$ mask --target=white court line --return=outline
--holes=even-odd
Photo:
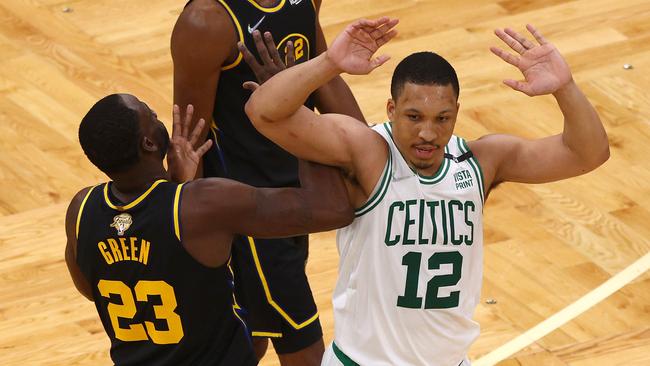
[[[645,272],[650,268],[650,252],[649,252],[619,273],[612,277],[601,285],[562,310],[515,338],[472,363],[472,366],[483,366],[494,365],[512,355],[570,321],[624,286]]]

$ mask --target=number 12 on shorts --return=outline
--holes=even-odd
[[[458,284],[461,277],[461,273],[463,257],[459,252],[435,252],[428,260],[428,269],[433,270],[439,269],[442,264],[451,264],[453,269],[451,274],[434,276],[428,281],[424,304],[424,309],[443,309],[457,307],[459,303],[459,297],[460,291],[452,291],[449,296],[443,297],[438,296],[439,288]],[[407,266],[406,281],[404,295],[398,296],[397,302],[397,306],[401,307],[418,309],[422,308],[422,298],[417,293],[422,256],[422,252],[409,252],[402,257],[402,265]]]

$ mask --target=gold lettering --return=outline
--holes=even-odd
[[[141,242],[140,255],[138,260],[142,263],[146,265],[147,265],[150,246],[150,242],[145,241],[147,240],[142,239]]]
[[[127,244],[126,242],[126,238],[120,237],[122,238],[119,238],[121,245],[123,256],[124,260],[129,260],[131,259],[128,254]]]
[[[135,237],[130,237],[130,249],[131,253],[130,258],[135,261],[137,257],[136,254],[138,248],[135,245],[137,238]]]
[[[122,261],[123,259],[122,254],[118,245],[117,241],[115,239],[109,238],[107,240],[112,252],[114,260],[117,262],[118,261]]]
[[[299,38],[295,40],[294,45],[294,54],[295,60],[299,60],[304,54],[304,53],[303,49],[304,45],[303,39]]]
[[[101,241],[98,243],[98,247],[107,264],[109,265],[114,263],[114,261],[109,252],[107,252],[107,247],[105,243]]]

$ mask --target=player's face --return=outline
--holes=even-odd
[[[155,111],[151,110],[145,103],[141,102],[146,108],[143,122],[147,129],[149,134],[159,148],[159,151],[161,158],[164,158],[167,152],[169,145],[170,138],[167,130],[163,123],[159,120],[157,115]]]
[[[393,136],[397,146],[409,165],[420,173],[426,175],[434,175],[444,157],[444,148],[452,136],[459,108],[457,98],[451,85],[422,85],[411,83],[406,83],[401,93],[396,101],[390,99],[387,106],[388,116],[393,123]]]

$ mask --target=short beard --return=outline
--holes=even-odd
[[[411,165],[415,168],[421,170],[427,169],[432,167],[433,165],[433,163],[427,163],[421,162],[423,163],[418,163],[411,161]]]

